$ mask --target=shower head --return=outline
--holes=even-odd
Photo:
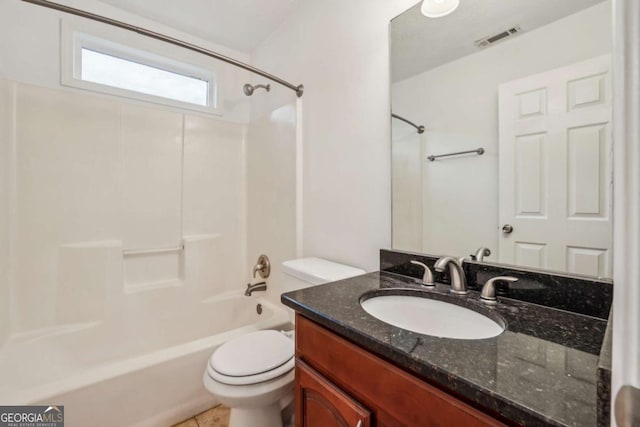
[[[270,90],[270,84],[264,85],[257,85],[245,84],[243,87],[243,91],[246,96],[250,96],[254,93],[255,89],[264,88],[268,93]]]

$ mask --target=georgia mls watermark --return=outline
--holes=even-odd
[[[0,427],[64,427],[64,406],[36,406],[31,405],[27,406],[0,406]]]

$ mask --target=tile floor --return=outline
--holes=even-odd
[[[229,417],[230,409],[224,406],[218,406],[197,415],[172,427],[228,427],[229,423]]]

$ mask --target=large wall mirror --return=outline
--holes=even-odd
[[[611,77],[612,22],[610,0],[461,0],[458,8],[449,15],[435,19],[422,15],[420,2],[391,22],[392,96],[392,232],[394,249],[460,256],[474,254],[481,246],[490,249],[484,261],[608,278],[612,276],[612,202]]]

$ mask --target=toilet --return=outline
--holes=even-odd
[[[231,408],[230,427],[283,427],[283,409],[290,407],[294,397],[294,331],[286,332],[271,330],[263,330],[248,333],[230,340],[216,349],[208,361],[203,377],[204,386],[221,403]],[[286,261],[281,265],[285,274],[283,286],[285,292],[344,279],[364,274],[364,270],[318,258],[305,258]],[[293,311],[288,309],[290,317],[293,323]]]

